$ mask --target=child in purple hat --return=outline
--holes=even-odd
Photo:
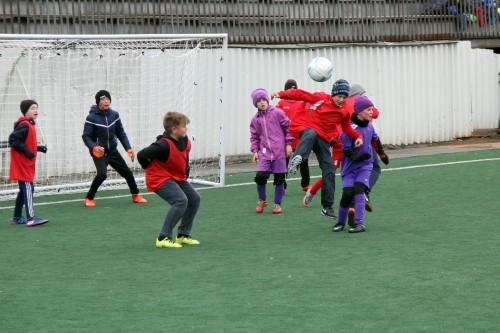
[[[343,154],[341,175],[343,191],[339,206],[338,223],[332,227],[332,232],[339,232],[343,230],[347,221],[350,223],[350,228],[349,233],[365,232],[364,220],[365,194],[365,187],[369,187],[369,181],[371,172],[373,168],[372,143],[375,143],[374,147],[386,165],[389,161],[384,152],[379,138],[371,122],[374,104],[366,96],[360,96],[354,103],[354,112],[351,118],[353,128],[363,136],[363,144],[359,147],[355,147],[354,140],[349,137],[344,133],[341,133],[342,149]],[[355,211],[354,220],[348,219],[348,211],[353,197],[355,202]]]
[[[286,158],[292,154],[292,149],[291,145],[294,138],[290,135],[289,128],[290,120],[283,111],[269,104],[269,97],[266,89],[258,88],[252,92],[251,96],[254,106],[258,109],[251,121],[250,128],[251,136],[250,141],[253,154],[253,163],[258,165],[258,169],[254,179],[257,185],[257,190],[259,198],[258,204],[256,208],[256,213],[262,213],[267,204],[266,185],[271,173],[274,173],[274,181],[275,189],[273,214],[280,214],[283,195],[286,170]]]

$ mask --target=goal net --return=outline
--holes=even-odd
[[[177,111],[186,114],[190,120],[187,134],[193,143],[190,155],[191,182],[217,186],[224,186],[224,139],[223,135],[224,107],[224,77],[227,49],[227,34],[204,35],[113,35],[97,36],[57,35],[48,36],[34,35],[0,35],[0,200],[12,199],[17,193],[17,181],[9,181],[10,157],[8,138],[13,129],[13,124],[21,115],[19,104],[23,99],[35,99],[40,107],[37,122],[37,141],[48,146],[47,154],[38,153],[36,168],[35,191],[42,193],[86,192],[95,174],[95,167],[89,152],[82,139],[84,123],[91,107],[95,102],[95,93],[102,89],[110,91],[112,99],[111,108],[119,113],[126,133],[135,153],[148,146],[163,132],[163,116],[169,111]],[[144,187],[144,172],[136,160],[132,162],[120,144],[120,152],[135,175],[138,185]],[[127,188],[126,182],[109,166],[107,179],[101,188]]]

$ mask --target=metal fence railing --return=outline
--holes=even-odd
[[[405,41],[414,40],[467,39],[500,38],[500,15],[495,0],[355,0],[246,0],[118,0],[114,1],[94,0],[16,0],[1,0],[0,11],[0,33],[19,34],[158,34],[228,33],[230,44],[265,43],[313,43],[336,42]]]

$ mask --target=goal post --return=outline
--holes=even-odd
[[[35,191],[40,193],[85,192],[95,175],[95,167],[89,152],[82,139],[83,127],[91,106],[95,104],[95,93],[103,88],[111,93],[111,108],[119,113],[126,133],[135,153],[152,144],[163,131],[163,117],[169,110],[186,114],[190,121],[187,134],[191,141],[190,166],[191,171],[189,181],[211,186],[225,186],[225,119],[227,51],[228,34],[158,35],[0,35],[0,189],[0,200],[11,199],[18,191],[17,181],[9,181],[10,151],[7,138],[12,131],[14,122],[21,116],[19,105],[23,99],[34,99],[39,104],[39,115],[37,121],[37,137],[39,144],[46,144],[48,148],[47,154],[38,153],[36,166]],[[136,160],[132,163],[120,143],[118,149],[133,172],[140,187],[144,187],[144,172]],[[107,188],[127,188],[125,180],[109,167],[108,176],[102,187]]]

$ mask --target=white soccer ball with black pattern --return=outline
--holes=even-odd
[[[331,78],[333,72],[333,68],[331,62],[327,59],[323,57],[317,57],[311,61],[308,67],[308,73],[311,79],[317,82],[325,82]]]

